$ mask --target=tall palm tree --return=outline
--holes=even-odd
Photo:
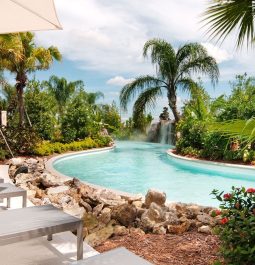
[[[248,45],[253,44],[255,37],[254,27],[255,5],[255,0],[210,0],[209,6],[203,15],[204,17],[203,22],[206,22],[206,25],[210,27],[207,32],[213,38],[218,38],[218,40],[223,40],[233,31],[237,30],[238,34],[237,41],[237,47],[241,47],[246,39]]]
[[[185,44],[176,51],[171,44],[161,39],[153,39],[146,42],[143,49],[143,56],[146,57],[151,56],[152,64],[156,65],[156,76],[142,76],[137,78],[132,82],[123,87],[120,94],[120,102],[122,107],[126,109],[129,102],[138,94],[139,94],[133,109],[134,113],[142,112],[149,106],[154,106],[157,98],[163,95],[165,90],[167,93],[168,103],[177,123],[180,119],[180,114],[177,108],[177,90],[182,89],[188,91],[194,86],[194,82],[191,77],[192,74],[203,74],[208,75],[213,83],[214,84],[218,81],[219,71],[216,61],[213,57],[209,56],[205,48],[201,45],[197,43],[193,43]]]
[[[21,33],[5,35],[0,36],[0,67],[16,75],[16,88],[18,100],[19,116],[19,120],[20,126],[24,126],[24,90],[26,86],[28,78],[28,74],[40,70],[46,70],[50,67],[54,60],[61,60],[61,55],[57,48],[52,46],[48,48],[41,47],[36,45],[34,41],[34,34],[28,32],[26,33]]]
[[[60,117],[62,117],[64,109],[65,105],[66,107],[67,102],[71,96],[75,91],[78,88],[82,88],[84,85],[83,81],[80,80],[72,82],[68,82],[65,78],[60,78],[54,75],[50,77],[49,81],[44,82],[44,85],[47,87],[54,97],[58,105],[59,113]]]

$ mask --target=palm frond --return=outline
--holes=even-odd
[[[190,76],[193,73],[197,74],[208,75],[211,81],[214,86],[217,84],[219,76],[219,69],[216,61],[213,57],[209,56],[206,56],[202,55],[192,59],[183,64],[180,70],[181,75],[186,75]]]
[[[159,96],[162,96],[162,91],[161,87],[151,87],[153,88],[148,88],[148,89],[141,93],[135,102],[133,109],[133,113],[134,115],[136,114],[143,113],[147,108],[151,108],[155,107],[156,101]]]
[[[143,50],[143,56],[147,58],[150,54],[152,64],[156,65],[158,74],[164,77],[168,77],[170,73],[173,77],[174,76],[177,70],[176,63],[176,53],[174,49],[171,44],[161,39],[151,39],[145,43]]]
[[[233,138],[240,138],[245,143],[250,143],[255,141],[255,118],[252,118],[248,120],[235,120],[223,122],[219,122],[213,123],[209,126],[209,130],[214,132],[218,132],[228,137]]]
[[[254,26],[255,4],[254,0],[211,0],[210,4],[204,14],[203,13],[204,18],[201,22],[206,22],[204,26],[210,26],[206,33],[212,38],[217,38],[218,41],[222,40],[223,41],[229,34],[235,30],[238,30],[237,47],[242,46],[246,38],[247,45],[253,44],[255,36],[254,30]]]
[[[184,78],[182,78],[178,80],[177,79],[176,86],[176,87],[181,88],[182,91],[186,92],[190,92],[194,91],[193,87],[197,87],[197,83],[190,78],[188,77]]]
[[[152,76],[146,75],[148,76],[142,76],[137,78],[132,82],[128,84],[123,87],[120,93],[120,103],[121,107],[125,110],[127,110],[127,106],[129,102],[133,100],[139,92],[143,92],[146,89],[153,87],[165,87],[167,84],[162,80],[160,80]]]

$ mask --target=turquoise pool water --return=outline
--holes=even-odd
[[[170,157],[166,154],[166,150],[171,146],[140,142],[117,142],[117,148],[109,152],[72,156],[56,160],[53,165],[56,170],[68,176],[75,177],[88,182],[99,185],[128,192],[146,194],[147,189],[154,188],[166,192],[169,201],[176,201],[197,203],[203,205],[218,205],[217,201],[213,200],[209,194],[215,188],[221,190],[229,191],[233,185],[238,186],[251,187],[255,187],[255,171],[250,170],[232,169],[221,166],[211,166],[180,161]]]

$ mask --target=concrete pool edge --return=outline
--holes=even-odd
[[[174,153],[174,149],[170,149],[165,152],[169,155],[169,156],[178,160],[180,160],[188,162],[195,164],[199,164],[208,165],[219,167],[226,167],[232,169],[242,169],[250,171],[255,173],[255,167],[246,165],[241,165],[228,163],[211,161],[207,161],[194,158],[181,156]]]
[[[117,145],[112,145],[114,146],[109,147],[90,149],[91,150],[86,150],[75,152],[71,152],[64,154],[57,155],[51,158],[45,162],[45,169],[51,174],[61,178],[65,181],[67,181],[73,179],[73,177],[65,175],[56,170],[53,165],[57,160],[61,160],[61,159],[75,156],[79,156],[91,154],[95,154],[105,152],[109,152],[115,149]],[[85,181],[80,181],[84,184],[96,189],[101,190],[107,190],[112,192],[123,197],[137,197],[137,194],[130,193],[118,190],[113,189],[98,185],[90,183]]]

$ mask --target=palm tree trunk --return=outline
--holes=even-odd
[[[19,118],[19,123],[20,127],[24,127],[25,120],[25,116],[24,99],[24,89],[26,86],[26,84],[27,78],[25,74],[20,75],[18,74],[16,78],[16,86],[18,102]]]
[[[173,92],[169,92],[168,95],[168,100],[170,109],[171,109],[175,119],[175,122],[178,123],[180,119],[180,114],[177,109],[177,97],[175,93]]]

